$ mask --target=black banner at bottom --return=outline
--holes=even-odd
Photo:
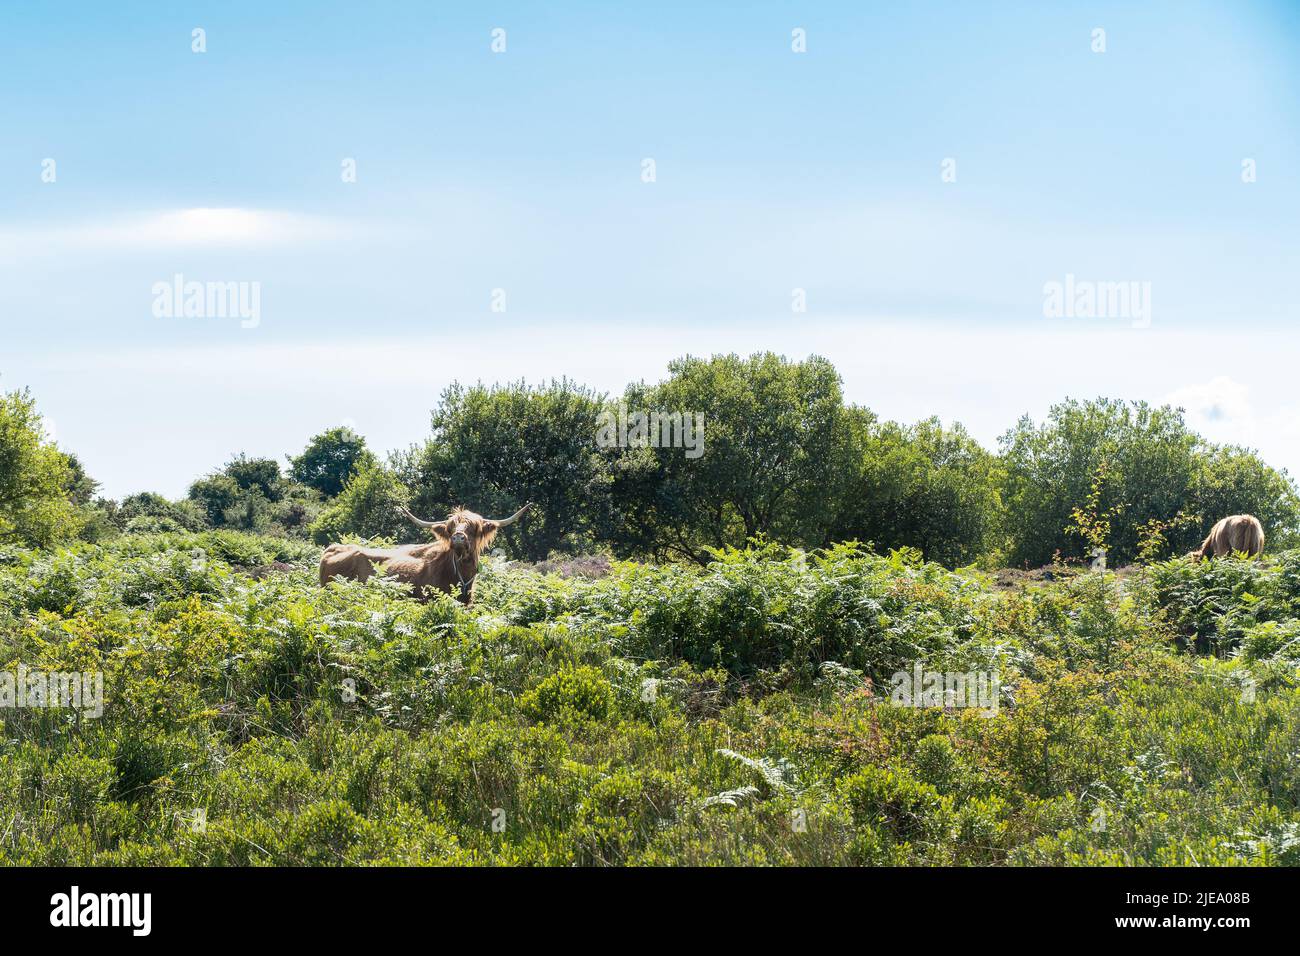
[[[9,933],[76,937],[80,944],[115,937],[118,943],[278,941],[371,944],[390,936],[458,928],[526,938],[578,930],[588,939],[679,931],[689,917],[691,938],[762,936],[780,927],[817,936],[841,926],[860,927],[877,946],[896,935],[900,944],[961,945],[1007,931],[1051,932],[1071,941],[1102,937],[1203,935],[1229,942],[1236,934],[1281,929],[1294,921],[1294,879],[1290,871],[1226,869],[863,869],[790,870],[186,869],[0,869],[0,910]]]

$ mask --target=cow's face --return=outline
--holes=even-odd
[[[445,520],[436,522],[419,519],[404,508],[398,508],[399,512],[420,526],[429,529],[439,540],[446,541],[455,558],[477,556],[485,549],[490,546],[498,531],[516,521],[532,505],[526,505],[514,515],[504,520],[485,519],[478,514],[463,508],[456,509]]]
[[[444,532],[449,540],[451,548],[457,558],[464,558],[477,553],[479,541],[483,533],[484,520],[478,515],[471,512],[457,512],[447,519]]]

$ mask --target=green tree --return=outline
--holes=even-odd
[[[45,439],[41,420],[27,391],[0,394],[0,543],[15,543],[46,547],[75,536],[83,522],[79,507],[68,495],[77,493],[77,476],[66,455]]]
[[[1190,548],[1218,517],[1237,512],[1256,513],[1269,529],[1295,528],[1297,511],[1292,481],[1242,450],[1208,445],[1187,427],[1180,409],[1102,399],[1089,402],[1070,400],[1053,407],[1045,423],[1037,427],[1027,416],[1000,440],[1007,477],[1004,492],[1013,563],[1045,564],[1058,549],[1067,556],[1082,557],[1089,547],[1074,517],[1077,508],[1107,519],[1112,564],[1134,560],[1151,528],[1167,527],[1169,549]],[[1099,473],[1106,476],[1097,489],[1093,487]],[[1196,522],[1178,516],[1195,515]]]
[[[995,455],[983,448],[958,423],[947,429],[935,417],[907,427],[894,422],[872,423],[868,413],[862,413],[865,432],[859,475],[847,488],[840,518],[832,532],[835,539],[869,541],[882,550],[906,546],[920,549],[927,559],[953,566],[967,564],[996,545],[1001,522],[1001,467]]]
[[[116,526],[124,530],[175,530],[198,531],[208,527],[209,523],[207,515],[199,503],[193,500],[173,502],[158,494],[150,492],[142,492],[125,497],[117,507],[108,509]]]
[[[1188,500],[1198,438],[1186,427],[1181,412],[1168,406],[1154,408],[1145,403],[1101,399],[1085,402],[1070,400],[1052,407],[1046,422],[1037,427],[1027,415],[1000,440],[1007,477],[1004,495],[1012,544],[1012,563],[1046,564],[1058,550],[1066,556],[1082,558],[1091,547],[1082,535],[1071,532],[1075,509],[1090,501],[1095,477],[1103,468],[1107,478],[1092,504],[1098,514],[1111,515],[1111,565],[1137,556],[1138,528],[1153,518],[1172,518]]]
[[[242,492],[256,492],[269,501],[278,501],[282,493],[282,478],[279,466],[275,460],[267,458],[251,458],[240,452],[224,468],[222,473],[232,479]]]
[[[206,523],[212,527],[218,528],[226,526],[226,515],[234,509],[245,493],[236,480],[227,474],[219,473],[196,480],[189,488],[188,497],[204,514]]]
[[[313,488],[294,482],[285,482],[282,498],[274,505],[272,517],[272,526],[283,533],[302,536],[308,534],[310,526],[317,518],[322,510],[321,494]]]
[[[65,495],[78,510],[81,521],[78,538],[94,543],[103,541],[115,535],[119,530],[114,520],[114,505],[104,498],[95,498],[100,484],[89,476],[77,454],[67,453],[69,473],[64,489]]]
[[[270,532],[274,514],[274,504],[261,491],[257,486],[242,493],[222,515],[219,527],[258,533]]]
[[[670,378],[656,386],[629,386],[623,402],[627,414],[691,415],[703,423],[702,453],[688,455],[683,447],[635,448],[615,472],[615,501],[625,502],[628,539],[658,553],[673,553],[703,562],[708,557],[704,548],[740,544],[761,533],[788,544],[819,545],[827,542],[836,518],[835,507],[852,479],[861,454],[854,414],[844,406],[840,378],[831,364],[818,356],[797,363],[768,352],[742,358],[733,354],[704,359],[688,357],[670,363]],[[633,504],[621,492],[635,488],[640,496]]]
[[[1171,551],[1181,553],[1198,546],[1218,519],[1232,514],[1249,513],[1259,518],[1265,529],[1267,545],[1272,549],[1297,545],[1296,537],[1300,532],[1300,501],[1294,483],[1285,471],[1278,471],[1264,463],[1254,451],[1235,446],[1211,446],[1199,450],[1192,484],[1189,511],[1200,516],[1199,524],[1190,524],[1171,544]]]
[[[366,447],[365,440],[349,427],[335,427],[313,437],[300,455],[290,458],[290,477],[295,481],[316,490],[329,499],[341,493],[348,480],[362,463],[374,463],[375,457]]]
[[[395,540],[413,540],[414,530],[410,522],[401,516],[397,509],[409,499],[409,493],[393,472],[377,462],[366,462],[361,464],[340,495],[324,509],[310,526],[311,539],[321,545],[343,540],[347,535],[369,539],[379,537]]]
[[[603,397],[566,380],[532,387],[523,382],[500,386],[448,387],[432,417],[433,438],[402,456],[399,472],[413,494],[412,511],[424,518],[440,517],[459,504],[492,518],[505,517],[529,500],[536,509],[498,541],[513,555],[538,560],[555,551],[584,551],[609,534],[611,506],[609,461],[612,453],[604,453],[596,444],[596,421]]]
[[[240,452],[222,470],[194,482],[189,489],[188,498],[202,509],[210,526],[257,532],[269,530],[278,514],[293,511],[275,507],[293,486],[282,478],[277,461],[266,458],[252,458]]]
[[[99,487],[99,483],[89,476],[78,456],[69,452],[66,456],[68,468],[68,475],[64,489],[66,497],[74,504],[81,507],[87,506],[91,504]]]

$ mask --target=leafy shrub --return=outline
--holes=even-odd
[[[1253,661],[1270,661],[1280,657],[1289,660],[1300,658],[1300,621],[1289,620],[1284,622],[1268,621],[1254,625],[1247,629],[1242,640],[1241,650],[1245,659]]]
[[[525,714],[537,720],[550,720],[560,717],[575,716],[603,721],[611,710],[613,695],[610,683],[596,668],[580,667],[557,672],[548,677],[520,700],[520,707]]]
[[[913,840],[933,832],[940,825],[940,812],[944,805],[940,796],[934,788],[915,779],[905,770],[893,770],[870,766],[843,780],[841,788],[847,799],[856,821],[867,824],[899,841]]]
[[[1153,566],[1150,570],[1155,602],[1165,611],[1178,633],[1193,641],[1199,650],[1227,653],[1237,646],[1247,629],[1259,622],[1293,616],[1297,607],[1291,590],[1291,557],[1287,555],[1285,564],[1269,567],[1256,560],[1241,560],[1231,557],[1193,563],[1177,559]]]

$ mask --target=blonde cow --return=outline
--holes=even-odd
[[[1237,552],[1242,552],[1252,557],[1261,553],[1264,547],[1265,537],[1261,523],[1252,515],[1242,515],[1227,516],[1216,523],[1199,549],[1191,552],[1188,556],[1195,562],[1203,558],[1222,557]]]

